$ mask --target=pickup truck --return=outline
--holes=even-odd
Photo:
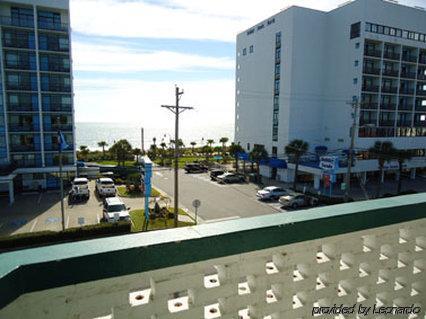
[[[281,196],[279,200],[280,204],[284,207],[289,207],[293,209],[295,209],[301,207],[310,207],[318,205],[319,202],[317,198],[310,196],[302,194],[294,194],[296,195],[291,195]]]
[[[110,178],[97,178],[96,183],[95,190],[98,196],[103,197],[114,197],[116,194],[116,189],[113,180]]]
[[[88,184],[89,182],[87,178],[79,177],[74,179],[72,182],[72,188],[70,193],[71,201],[78,198],[79,199],[83,199],[88,200],[90,197],[89,187]]]

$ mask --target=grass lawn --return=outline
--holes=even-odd
[[[97,161],[98,164],[103,165],[112,165],[117,166],[118,164],[118,162],[114,160],[100,160],[102,161]],[[135,162],[133,161],[125,161],[124,166],[129,167],[135,166]]]
[[[205,161],[205,156],[199,157],[192,156],[188,156],[186,157],[180,157],[178,161],[178,164],[179,168],[184,168],[185,164],[188,163],[198,162]],[[160,165],[161,161],[161,159],[156,159],[155,162],[156,164]],[[174,167],[174,160],[171,161],[172,165],[170,166]],[[167,159],[165,159],[165,162],[167,162]]]
[[[143,208],[138,210],[134,210],[130,212],[132,223],[131,232],[141,232],[145,219],[144,212]],[[157,219],[149,222],[148,230],[157,230],[170,228],[174,228],[174,219],[167,219],[167,224],[164,223],[164,219]],[[196,224],[193,222],[185,222],[179,221],[178,223],[178,227],[191,226]],[[184,215],[189,216],[186,212],[179,208],[179,215]],[[168,209],[173,211],[173,208]]]
[[[126,186],[117,186],[117,189],[119,196],[124,197],[131,197],[129,198],[138,197],[143,197],[143,196],[140,192],[132,193],[127,192]],[[151,197],[157,197],[161,196],[161,194],[158,190],[153,187],[152,188],[151,193]]]

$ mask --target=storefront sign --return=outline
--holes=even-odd
[[[336,156],[322,156],[321,158],[320,156],[320,161],[319,166],[322,170],[332,172],[338,169],[339,167],[339,158]]]

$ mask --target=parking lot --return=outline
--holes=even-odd
[[[220,184],[210,179],[208,173],[194,174],[188,174],[181,170],[179,172],[179,201],[181,206],[193,211],[192,202],[195,198],[201,200],[201,206],[198,210],[198,215],[205,221],[213,221],[229,219],[249,217],[284,212],[278,202],[261,202],[257,200],[256,195],[258,188],[255,184],[251,183],[231,184]],[[172,170],[159,170],[154,172],[153,177],[153,183],[155,187],[173,197],[174,192],[173,179],[174,174]]]
[[[0,198],[0,207],[2,207],[0,217],[0,236],[18,233],[33,232],[45,230],[49,230],[58,231],[62,229],[61,222],[61,213],[60,196],[58,192],[50,192],[46,193],[21,194],[16,197],[15,205],[9,207],[7,203],[7,198]],[[79,226],[79,220],[83,225],[96,224],[102,217],[102,200],[96,197],[94,193],[95,184],[92,180],[89,185],[91,195],[89,200],[80,204],[68,205],[66,197],[64,201],[65,209],[65,224],[66,228]],[[142,198],[122,198],[123,202],[132,209],[143,208],[144,202]]]

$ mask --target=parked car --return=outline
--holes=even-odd
[[[197,163],[187,163],[186,165],[185,163],[184,171],[185,169],[186,173],[203,173],[208,171],[208,167],[204,165]]]
[[[89,181],[87,178],[79,177],[74,179],[72,182],[72,187],[71,191],[76,197],[87,200],[90,198],[89,186],[88,185]],[[73,191],[74,188],[74,193]]]
[[[103,197],[108,197],[115,196],[116,194],[116,189],[113,180],[110,178],[97,178],[96,183],[95,190],[98,196]]]
[[[318,205],[319,202],[317,198],[310,196],[302,194],[298,194],[294,195],[288,195],[280,197],[279,202],[285,207],[290,207],[294,209],[301,207],[314,206]]]
[[[91,197],[90,196],[88,189],[86,189],[77,185],[73,185],[71,189],[68,194],[68,204],[71,205],[75,203],[88,201],[87,200]]]
[[[263,189],[258,191],[257,194],[257,198],[260,200],[270,200],[279,199],[281,196],[288,195],[287,191],[284,189],[280,187],[274,186],[268,186],[270,187],[266,187]]]
[[[213,169],[212,171],[211,169],[210,176],[211,180],[216,180],[218,176],[222,175],[226,173],[226,171],[222,169]]]
[[[227,173],[220,175],[216,178],[218,182],[223,183],[240,183],[245,181],[245,177],[242,175],[234,173]]]
[[[104,200],[103,205],[103,221],[111,223],[113,222],[120,221],[130,221],[130,217],[129,213],[130,207],[126,207],[124,203],[117,197],[109,197]]]

